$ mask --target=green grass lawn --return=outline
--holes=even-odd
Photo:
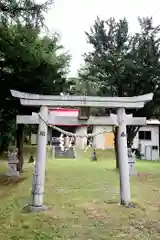
[[[1,177],[0,180],[0,240],[16,240],[20,239],[25,240],[69,240],[73,239],[78,240],[112,240],[119,239],[136,240],[160,239],[160,163],[140,161],[136,163],[137,169],[141,174],[131,178],[131,189],[132,201],[136,204],[136,208],[128,209],[119,205],[119,176],[115,169],[115,162],[110,160],[104,160],[104,158],[97,162],[91,162],[82,158],[78,160],[48,160],[47,165],[45,191],[45,203],[48,207],[47,211],[39,213],[23,213],[22,209],[29,200],[31,188],[33,165],[26,163],[21,179],[17,182],[12,182]],[[7,168],[7,162],[0,161],[1,172],[5,172]]]

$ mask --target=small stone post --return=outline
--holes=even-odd
[[[128,159],[129,171],[129,175],[132,176],[136,175],[137,173],[136,174],[135,163],[135,157],[133,153],[132,154],[132,149],[130,148],[128,148]]]

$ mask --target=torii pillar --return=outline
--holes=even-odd
[[[120,178],[121,204],[124,205],[128,206],[130,203],[130,189],[129,172],[128,157],[127,138],[126,127],[126,123],[125,119],[126,117],[125,108],[119,108],[117,111],[117,119],[119,124],[118,135],[118,150],[119,162]]]
[[[31,205],[29,206],[31,211],[41,211],[46,209],[46,206],[43,205],[44,187],[45,177],[46,157],[47,136],[48,132],[48,126],[41,118],[39,121],[38,136],[37,141],[36,160],[36,161],[33,178],[32,183],[32,192]],[[40,111],[40,113],[43,118],[47,123],[48,120],[48,107],[44,106],[41,106]]]

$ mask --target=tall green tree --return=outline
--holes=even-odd
[[[23,113],[31,109],[21,107],[18,101],[12,99],[10,93],[10,89],[15,89],[26,92],[44,94],[58,94],[64,90],[68,85],[66,81],[66,74],[68,70],[68,66],[70,57],[66,52],[60,53],[58,52],[63,50],[63,46],[59,45],[57,36],[55,35],[50,38],[46,36],[42,38],[38,37],[38,32],[34,29],[24,27],[17,25],[9,27],[2,25],[0,33],[0,43],[1,49],[0,53],[1,59],[1,68],[0,66],[1,77],[0,81],[1,85],[0,103],[1,121],[1,126],[3,130],[2,134],[6,131],[4,126],[5,124],[8,129],[7,124],[7,119],[10,119],[19,113]]]
[[[4,23],[5,24],[10,24],[17,23],[23,25],[30,26],[38,28],[40,28],[44,26],[44,13],[47,12],[50,7],[52,7],[52,6],[54,2],[53,0],[47,0],[40,4],[33,0],[1,0],[0,3],[0,21]]]
[[[14,89],[31,93],[48,94],[58,94],[70,86],[66,80],[70,58],[69,54],[64,51],[63,47],[59,43],[59,38],[57,34],[53,34],[52,36],[47,35],[43,37],[40,37],[40,32],[44,24],[44,13],[50,5],[52,1],[39,5],[30,0],[22,1],[15,0],[15,1],[8,0],[6,1],[1,1],[0,6],[0,70],[1,79],[0,80],[0,150],[3,150],[10,140],[15,132],[15,114],[23,114],[36,109],[31,109],[23,108],[18,101],[11,98],[10,89]]]
[[[153,24],[152,18],[138,18],[140,29],[140,33],[130,34],[129,31],[128,22],[125,18],[121,20],[117,21],[113,18],[111,18],[106,21],[97,18],[94,24],[86,34],[88,41],[88,43],[92,45],[93,51],[84,54],[85,65],[80,71],[79,75],[82,81],[83,81],[95,89],[97,95],[102,96],[117,96],[121,97],[126,96],[134,96],[144,94],[151,92],[155,93],[153,101],[140,110],[136,110],[128,111],[128,113],[133,113],[133,116],[138,117],[144,116],[145,117],[150,118],[154,115],[155,111],[159,105],[159,101],[160,75],[160,50],[159,46],[160,42],[159,32],[160,28],[159,26],[154,27]],[[128,133],[128,145],[131,146],[133,139],[137,133],[138,127],[129,126],[127,129]],[[112,108],[111,112],[115,112]]]

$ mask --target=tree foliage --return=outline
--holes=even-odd
[[[138,18],[140,29],[140,33],[130,34],[129,31],[128,22],[125,18],[121,20],[117,21],[113,18],[111,18],[106,21],[97,18],[94,24],[86,34],[88,41],[92,46],[94,51],[84,54],[85,65],[79,72],[80,79],[92,87],[98,96],[117,96],[121,97],[126,96],[130,97],[131,96],[141,95],[152,92],[154,93],[154,100],[150,103],[146,104],[144,109],[128,111],[128,114],[132,112],[134,116],[139,117],[143,116],[150,118],[155,115],[159,101],[160,75],[160,39],[159,35],[160,26],[153,27],[153,23],[152,18]],[[128,143],[131,144],[138,128],[130,126],[128,129]]]
[[[30,26],[38,28],[44,26],[44,12],[47,12],[49,8],[53,5],[54,1],[52,0],[44,1],[44,3],[40,4],[37,3],[33,0],[1,0],[0,3],[0,21],[6,24],[10,24],[17,23],[22,25]]]
[[[12,99],[10,92],[11,89],[32,93],[47,94],[58,94],[66,89],[70,86],[66,80],[70,58],[69,54],[65,52],[63,46],[59,44],[59,36],[56,34],[40,36],[40,27],[41,17],[46,9],[47,3],[40,5],[35,4],[32,0],[25,1],[6,1],[1,1],[0,9],[1,13],[0,32],[0,77],[1,75],[0,84],[0,138],[1,140],[0,151],[10,138],[11,126],[14,128],[12,132],[14,133],[15,125],[15,114],[27,114],[36,109],[24,108],[20,105],[19,100]],[[2,21],[6,10],[9,17],[12,21]],[[38,6],[41,9],[39,13],[41,15],[36,15]],[[35,10],[35,15],[31,12]],[[1,6],[5,4],[6,8]]]

